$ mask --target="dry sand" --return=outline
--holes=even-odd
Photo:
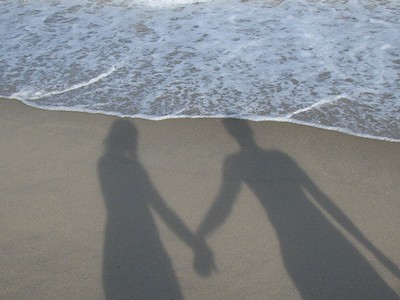
[[[44,111],[28,107],[18,102],[1,99],[0,104],[0,190],[0,299],[147,299],[151,298],[228,299],[398,299],[400,292],[400,144],[359,138],[334,132],[290,124],[269,122],[248,123],[255,135],[251,137],[241,123],[233,122],[230,134],[221,119],[207,119],[152,121],[128,119],[85,113]],[[209,274],[198,274],[196,270],[207,271],[207,264],[193,268],[194,248],[199,258],[205,251],[192,243],[191,236],[200,227],[213,254],[217,269]],[[137,146],[132,142],[135,129],[138,134]],[[242,149],[235,140],[234,135],[243,145]]]

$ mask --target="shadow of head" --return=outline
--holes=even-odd
[[[246,148],[252,145],[255,145],[254,135],[252,130],[250,126],[246,120],[234,119],[224,119],[223,124],[226,129],[231,136],[235,139],[242,148]]]
[[[110,152],[121,155],[128,158],[135,155],[137,146],[138,132],[134,124],[127,120],[118,120],[113,123],[109,133],[104,142],[107,152]]]

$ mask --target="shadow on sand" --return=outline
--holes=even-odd
[[[193,249],[197,256],[204,257],[208,250],[205,245],[197,241],[194,236],[181,220],[167,205],[160,196],[150,180],[145,170],[137,158],[136,152],[137,144],[137,130],[133,124],[126,120],[118,120],[113,125],[108,136],[105,141],[106,150],[98,163],[98,174],[107,210],[107,221],[105,233],[103,272],[103,285],[107,299],[183,299],[180,287],[169,257],[162,244],[150,208],[154,210],[177,236]]]
[[[289,156],[279,151],[265,151],[256,144],[251,128],[244,120],[225,119],[224,126],[241,147],[240,151],[226,158],[223,169],[223,182],[218,195],[198,229],[199,237],[205,238],[227,219],[232,209],[239,191],[241,183],[245,183],[256,194],[273,226],[278,237],[284,266],[303,299],[352,299],[399,299],[392,289],[388,286],[360,253],[322,213],[321,209],[331,216],[338,224],[375,255],[378,260],[397,276],[400,274],[399,269],[373,245],[367,239],[335,204],[324,194]]]

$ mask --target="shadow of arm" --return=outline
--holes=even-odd
[[[201,237],[205,237],[209,235],[221,225],[227,219],[231,212],[233,207],[234,202],[240,189],[240,182],[234,171],[233,164],[229,160],[224,164],[223,177],[223,181],[221,187],[217,196],[215,200],[209,209],[205,217],[198,228],[197,235]]]
[[[195,254],[195,257],[201,258],[201,265],[206,267],[196,267],[196,271],[203,276],[209,275],[212,270],[216,269],[213,257],[213,253],[206,243],[204,238],[199,237],[193,234],[193,233],[186,225],[176,213],[164,202],[158,194],[157,194],[152,197],[152,205],[155,210],[171,230],[183,241],[191,248]]]
[[[197,235],[200,240],[203,240],[215,230],[225,221],[230,214],[236,197],[240,187],[240,183],[237,177],[232,177],[234,174],[233,170],[229,163],[224,163],[223,182],[217,197],[209,209],[208,212],[198,228]],[[208,276],[212,270],[218,270],[212,257],[205,256],[201,252],[200,255],[196,255],[194,261],[194,267],[198,274],[204,276]]]
[[[306,174],[302,173],[301,176],[303,185],[305,188],[321,206],[327,213],[331,216],[348,232],[358,241],[364,246],[389,270],[396,276],[400,279],[400,270],[398,266],[386,256],[376,247],[372,244],[356,226],[340,209],[337,205],[318,188]]]
[[[177,236],[190,247],[194,248],[199,246],[199,242],[193,233],[186,225],[176,213],[164,202],[158,194],[151,197],[151,203],[153,207],[158,214],[173,233]]]

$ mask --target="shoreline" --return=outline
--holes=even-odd
[[[185,299],[318,299],[338,296],[356,299],[386,295],[388,299],[400,299],[399,273],[400,259],[398,249],[400,238],[400,185],[400,143],[361,138],[318,128],[279,122],[245,122],[255,135],[248,135],[241,129],[237,137],[227,131],[226,121],[219,119],[174,119],[154,121],[75,112],[41,110],[28,106],[17,100],[0,101],[1,166],[0,239],[2,254],[0,260],[0,299],[110,299],[124,289],[108,268],[116,261],[123,262],[119,267],[140,266],[138,271],[128,272],[128,283],[149,277],[139,295],[146,295],[168,281],[167,288]],[[217,272],[199,274],[193,266],[195,252],[182,231],[194,232],[205,223],[211,207],[219,198],[227,204],[205,228],[214,228],[207,236],[206,241],[214,256]],[[119,156],[126,140],[130,142],[133,126],[138,134],[137,146],[129,143],[126,147],[137,147],[137,157],[133,164],[131,155]],[[167,274],[171,281],[153,277],[154,269],[147,267],[145,259],[133,259],[132,253],[153,257],[161,277]],[[127,247],[138,242],[141,231],[150,234],[144,252]],[[139,195],[138,199],[157,198],[163,206],[131,204],[133,195]],[[122,121],[129,128],[113,139],[113,128]],[[113,204],[121,199],[123,205],[139,205],[138,209],[120,209]],[[120,236],[122,241],[112,245],[112,236]],[[246,140],[243,150],[234,139]],[[326,281],[314,275],[326,272]],[[306,228],[295,225],[307,219]],[[134,227],[128,219],[140,220]],[[230,203],[228,193],[234,195],[235,201]],[[172,221],[174,214],[182,223]],[[257,146],[255,151],[251,144],[252,138]],[[280,196],[274,198],[272,190]]]
[[[236,115],[194,116],[188,115],[159,117],[161,116],[149,116],[140,114],[133,116],[110,112],[98,111],[94,111],[83,109],[82,110],[67,108],[50,108],[32,104],[28,101],[11,98],[4,98],[0,97],[0,101],[18,101],[29,107],[40,110],[60,112],[71,112],[92,114],[123,118],[154,121],[176,120],[185,119],[217,119],[232,118],[246,120],[252,122],[270,122],[285,123],[304,126],[331,131],[356,137],[387,142],[400,143],[400,138],[398,139],[368,134],[357,133],[346,129],[306,122],[294,119],[290,119],[282,117],[272,117],[268,118],[245,116]]]

